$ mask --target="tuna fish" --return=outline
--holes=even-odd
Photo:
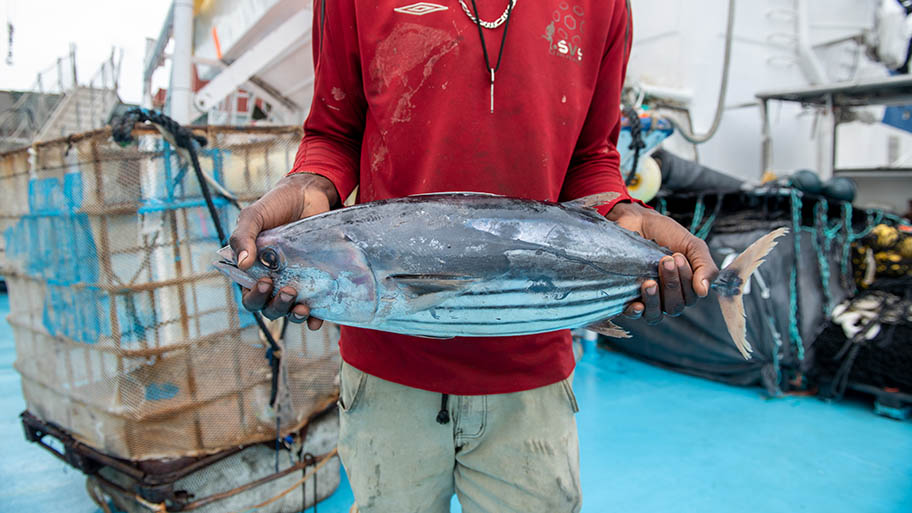
[[[594,209],[616,198],[612,192],[563,203],[542,202],[476,193],[437,193],[368,203],[329,212],[260,233],[257,240],[258,262],[246,271],[239,270],[231,247],[221,249],[215,266],[237,283],[251,289],[259,278],[269,276],[276,290],[287,285],[298,290],[298,300],[309,305],[313,316],[339,324],[431,338],[525,335],[585,326],[610,336],[626,336],[626,332],[610,322],[640,296],[640,286],[645,279],[657,279],[659,260],[671,252],[604,218]],[[777,230],[761,238],[720,273],[714,285],[730,333],[742,356],[749,357],[741,295],[742,286],[786,229]]]

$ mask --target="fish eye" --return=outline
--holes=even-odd
[[[276,251],[272,248],[266,248],[259,252],[259,259],[261,264],[267,268],[274,271],[279,269],[280,264],[280,260],[279,256]]]

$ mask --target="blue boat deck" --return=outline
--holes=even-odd
[[[580,429],[584,512],[741,512],[912,513],[912,422],[900,422],[873,415],[870,404],[847,402],[833,405],[811,397],[764,398],[760,390],[736,388],[663,370],[589,345],[577,369],[575,387],[581,410],[577,418]],[[0,324],[0,432],[4,456],[0,461],[0,512],[37,512],[102,513],[86,495],[84,476],[35,445],[25,442],[18,415],[25,408],[18,377],[12,366],[15,357],[11,329],[4,319]],[[353,497],[345,479],[332,497],[318,505],[320,513],[347,513]],[[0,294],[0,320],[9,314],[9,297]],[[459,511],[455,498],[453,511]]]

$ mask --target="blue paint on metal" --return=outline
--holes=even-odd
[[[879,415],[902,421],[912,417],[912,406],[896,407],[885,405],[879,401],[875,401],[874,412]]]
[[[149,213],[192,208],[205,208],[206,204],[204,200],[191,200],[169,201],[165,202],[155,198],[149,198],[143,202],[145,203],[136,211],[140,214],[145,214]],[[229,205],[228,201],[221,197],[213,197],[213,202],[218,209]]]
[[[174,200],[172,182],[173,184],[172,174],[173,174],[171,166],[171,158],[173,151],[169,143],[161,138],[160,142],[162,146],[164,171],[165,175],[165,183],[168,184],[166,191],[168,201],[170,202]]]
[[[167,400],[176,397],[179,392],[179,387],[171,382],[163,383],[155,383],[153,382],[146,386],[145,395],[145,400],[156,401]]]
[[[646,147],[642,149],[640,154],[641,158],[638,164],[639,169],[644,161],[643,156],[650,155],[653,151],[660,143],[673,134],[674,130],[672,126],[665,120],[658,120],[653,124],[654,118],[652,116],[639,119],[642,124],[642,137]],[[628,171],[632,164],[634,153],[629,147],[632,141],[631,128],[625,125],[620,132],[618,142],[616,146],[621,158],[620,168]]]
[[[89,288],[83,289],[73,288],[69,285],[59,286],[48,285],[43,314],[43,323],[45,327],[52,336],[62,336],[88,344],[94,344],[101,336],[110,335],[110,328],[107,317],[102,313],[107,311],[109,298],[106,294],[98,290]]]
[[[44,326],[51,335],[60,335],[85,343],[95,343],[99,337],[110,334],[110,326],[104,313],[108,303],[107,295],[90,285],[98,282],[98,268],[97,251],[88,215],[78,212],[82,205],[83,189],[81,173],[74,172],[65,174],[62,181],[58,178],[31,179],[28,185],[29,213],[22,216],[17,224],[7,230],[5,234],[9,258],[21,261],[27,275],[47,281],[47,286],[42,317]]]
[[[882,122],[887,125],[909,132],[912,132],[912,105],[905,106],[895,106],[887,107]]]

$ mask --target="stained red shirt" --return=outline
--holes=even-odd
[[[615,147],[620,129],[620,95],[632,40],[631,21],[624,0],[552,0],[518,1],[511,15],[502,60],[495,76],[494,113],[490,112],[490,81],[477,28],[455,0],[411,3],[407,0],[360,2],[345,0],[327,2],[323,12],[319,0],[314,10],[315,95],[292,172],[318,173],[332,181],[343,199],[358,186],[357,201],[365,202],[428,192],[473,191],[560,202],[606,191],[622,192],[621,201],[629,199],[619,171],[619,155]],[[440,341],[343,326],[340,348],[342,358],[352,366],[383,379],[430,391],[465,395],[516,392],[551,384],[569,376],[575,364],[569,330],[522,337],[462,338]],[[492,67],[496,63],[505,27],[483,31]],[[482,20],[494,20],[503,13],[506,1],[477,0]]]

